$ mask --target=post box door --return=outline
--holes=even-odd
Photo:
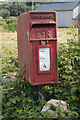
[[[40,23],[36,24],[37,23],[33,24],[32,25],[31,29],[30,34],[31,32],[30,37],[31,43],[33,54],[32,53],[33,57],[33,83],[37,85],[38,84],[45,84],[56,83],[57,81],[57,46],[56,31],[56,25],[55,23],[41,24],[42,23],[38,24]]]
[[[33,61],[34,71],[33,69],[34,77],[34,83],[42,84],[47,83],[45,84],[52,83],[53,83],[53,80],[55,84],[57,80],[57,62],[55,61],[57,61],[56,57],[57,59],[56,52],[56,45],[55,41],[48,41],[48,45],[40,46],[40,41],[35,42],[37,41],[33,42]],[[44,51],[43,52],[43,53],[40,52]]]

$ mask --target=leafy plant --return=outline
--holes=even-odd
[[[49,85],[44,86],[43,89],[46,100],[50,100],[48,99],[52,98],[66,101],[68,104],[68,108],[73,111],[77,112],[78,116],[80,112],[79,108],[80,90],[79,84],[80,76],[79,77],[80,71],[80,58],[79,54],[80,50],[79,48],[78,41],[76,39],[78,35],[76,34],[75,33],[75,29],[77,29],[75,25],[75,28],[73,25],[72,27],[70,26],[71,27],[71,31],[69,31],[68,35],[72,35],[73,36],[72,38],[67,40],[67,43],[59,43],[58,46],[58,64],[59,70],[58,68],[59,74],[59,82],[57,84]]]
[[[10,13],[9,10],[5,9],[2,9],[2,16],[5,20],[6,19],[9,17],[10,17]]]
[[[46,102],[47,101],[53,98],[53,99],[57,99],[66,101],[67,102],[67,106],[69,110],[69,112],[62,112],[59,107],[57,108],[56,109],[56,110],[58,114],[58,118],[62,118],[66,116],[70,117],[71,118],[76,118],[80,117],[79,115],[80,111],[79,107],[80,91],[79,83],[80,75],[79,77],[80,70],[79,66],[80,62],[79,49],[78,41],[76,39],[78,35],[76,33],[75,35],[75,30],[72,29],[78,29],[73,26],[72,26],[70,31],[66,34],[69,36],[73,36],[72,38],[67,40],[67,43],[59,43],[58,46],[58,58],[59,76],[59,82],[56,84],[50,85],[46,85],[42,87],[43,91],[43,95],[45,96],[45,100],[41,99],[39,99],[36,101],[34,101],[33,96],[34,95],[33,88],[27,83],[25,81],[23,76],[21,77],[17,75],[15,80],[11,81],[8,82],[8,85],[3,86],[3,95],[2,108],[3,118],[6,119],[12,119],[16,118],[17,119],[40,118],[47,119],[47,118],[49,115],[48,111],[43,114],[40,112],[43,106]],[[14,50],[9,49],[9,47],[7,44],[6,48],[3,44],[2,49],[3,47],[2,52],[3,57],[2,60],[2,77],[7,75],[11,73],[12,72],[18,72],[18,65],[17,48],[12,49]],[[55,107],[51,105],[50,108],[54,111],[55,111]],[[23,74],[23,70],[21,67],[20,72],[21,70],[21,74]]]
[[[33,87],[32,87],[27,83],[24,81],[24,77],[16,76],[19,78],[14,81],[10,81],[8,84],[8,86],[4,86],[3,89],[3,100],[2,105],[3,111],[2,109],[3,117],[4,118],[12,119],[15,118],[20,119],[33,118],[37,118],[40,114],[41,109],[43,106],[45,102],[46,101],[44,101],[41,99],[39,99],[36,101],[33,100]]]
[[[22,13],[27,12],[32,10],[32,2],[9,2],[2,4],[2,8],[5,12],[6,10],[9,11],[11,17],[12,16],[18,16]],[[42,2],[34,2],[34,9],[35,9],[40,6],[41,3],[42,5]],[[6,12],[5,13],[6,15]]]
[[[18,61],[17,52],[17,48],[16,48],[12,50],[7,47],[8,46],[3,45],[2,48],[2,69],[1,67],[2,71],[1,76],[3,77],[10,74],[12,72],[17,72],[18,70]]]
[[[10,17],[6,19],[2,19],[2,26],[5,30],[9,32],[9,31],[14,32],[16,31],[17,21],[18,17]]]

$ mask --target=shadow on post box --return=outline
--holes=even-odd
[[[30,83],[31,85],[35,85],[50,84],[57,83],[59,79],[58,78],[58,70],[57,53],[57,38],[56,13],[55,11],[47,12],[43,11],[41,12],[29,11],[31,12],[24,13],[20,15],[18,20],[17,27],[17,33],[18,51],[18,58],[19,70],[24,64],[25,66],[25,70],[23,74],[25,77],[26,82]]]

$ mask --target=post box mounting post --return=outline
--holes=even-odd
[[[38,98],[38,86],[34,86],[33,89],[33,93],[34,91],[33,98],[35,102]]]
[[[42,91],[42,85],[38,85],[40,86],[34,86],[33,89],[34,92],[33,97],[34,101],[38,100],[39,98],[44,99]]]

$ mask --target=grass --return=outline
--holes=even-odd
[[[69,43],[67,44],[63,44],[60,48],[58,44],[58,48],[59,54],[59,61],[60,77],[61,80],[60,81],[58,85],[53,85],[55,86],[51,89],[53,90],[48,89],[50,87],[45,88],[45,91],[49,92],[47,97],[47,93],[44,92],[46,96],[45,98],[48,100],[47,98],[49,97],[49,99],[53,97],[52,92],[53,91],[56,93],[54,95],[56,99],[64,99],[68,101],[67,102],[71,104],[70,106],[74,108],[73,110],[79,108],[71,102],[75,100],[77,96],[75,96],[71,93],[75,93],[75,92],[77,88],[78,84],[76,85],[75,83],[75,87],[71,82],[70,80],[72,80],[76,79],[78,83],[78,79],[77,75],[75,78],[73,75],[76,75],[72,73],[73,78],[69,78],[71,77],[69,72],[71,71],[64,71],[66,67],[66,70],[72,70],[72,68],[69,62],[70,62],[70,58],[68,57],[73,57],[71,58],[72,60],[74,56],[70,56],[72,55],[70,54],[74,52],[74,53],[77,59],[78,57],[75,53],[74,49],[70,52],[66,51],[66,50],[68,46],[68,49],[72,50],[71,47],[71,43],[69,49]],[[17,66],[18,61],[17,58],[17,32],[11,33],[13,32],[6,32],[4,31],[0,33],[0,37],[1,41],[0,43],[1,47],[0,49],[2,52],[1,58],[2,56],[3,61],[2,66],[3,64],[3,74],[2,78],[8,75],[8,78],[11,74],[12,73],[16,73],[14,72],[18,71]],[[34,118],[35,116],[35,112],[37,117],[37,110],[38,112],[41,108],[42,102],[39,108],[34,105],[34,109],[31,103],[32,101],[33,103],[32,98],[30,98],[30,94],[32,97],[32,92],[30,93],[30,92],[30,90],[26,87],[20,83],[20,85],[18,84],[19,82],[16,84],[17,87],[14,87],[18,89],[15,89],[13,92],[11,88],[11,92],[8,93],[8,95],[12,95],[8,98],[6,99],[10,100],[12,96],[12,101],[10,101],[14,103],[13,107],[11,102],[9,105],[8,103],[9,107],[8,108],[6,103],[5,105],[6,96],[5,99],[3,101],[5,102],[3,103],[5,107],[4,112],[4,116],[11,112],[14,115],[13,116],[13,117],[17,115],[14,114],[17,112],[22,112],[23,116],[24,116],[25,111],[26,113],[25,115],[29,114],[28,115],[29,117],[33,117],[31,116],[31,111],[27,110],[26,109],[28,107],[25,107],[25,109],[24,113],[23,110],[24,106],[28,105],[28,102],[30,103],[29,106],[30,107],[31,105],[32,109],[31,108],[33,115]],[[72,38],[72,35],[67,35],[67,32],[69,32],[72,30],[69,28],[59,28],[57,29],[58,33],[58,43],[65,42],[67,42],[67,39]],[[27,98],[24,95],[25,95],[24,92],[23,93],[24,98],[22,98],[22,92],[20,96],[21,98],[19,100],[21,99],[21,101],[23,100],[22,106],[21,106],[19,102],[19,104],[18,108],[17,106],[18,104],[15,99],[20,97],[16,94],[16,98],[15,95],[13,96],[12,92],[15,93],[17,91],[19,95],[19,93],[22,89],[23,92],[23,89],[28,96],[29,94],[29,98]],[[67,86],[71,86],[70,87],[69,91],[67,91]],[[65,76],[66,81],[63,81],[61,82],[64,78]],[[72,43],[73,49],[77,47],[75,45],[74,47]],[[14,111],[15,106],[17,111]],[[62,87],[64,84],[64,88],[62,90]],[[66,57],[66,60],[62,59]],[[26,104],[26,98],[28,101]],[[78,99],[77,98],[76,104],[77,104]],[[75,63],[76,67],[78,66]],[[67,97],[70,98],[67,100]],[[70,81],[70,85],[68,81]],[[12,112],[11,111],[12,108],[13,112]],[[67,94],[69,95],[66,96],[66,94]],[[16,105],[15,104],[14,102],[16,102]],[[77,29],[76,32],[78,32]],[[69,73],[68,74],[68,75],[65,74]],[[21,88],[21,90],[20,90],[19,88]],[[55,90],[53,89],[54,87],[55,89]],[[61,94],[59,92],[60,90]],[[7,112],[7,113],[5,112],[6,110]],[[26,91],[27,88],[27,93]],[[18,91],[19,89],[20,91]],[[65,90],[65,94],[64,93]],[[77,114],[76,112],[75,114]],[[10,113],[9,115],[11,115]],[[74,90],[73,88],[74,87]],[[23,106],[23,108],[22,107]]]
[[[6,54],[9,50],[10,51],[13,53],[14,53],[13,50],[14,52],[16,48],[17,50],[17,32],[16,31],[14,32],[7,32],[2,28],[0,27],[1,32],[0,33],[0,66],[1,64],[1,58],[6,56]],[[58,43],[62,43],[67,42],[68,37],[69,38],[72,38],[72,35],[66,35],[68,34],[66,33],[71,31],[71,28],[59,28],[57,29]],[[78,33],[78,31],[76,28],[76,33]],[[8,51],[5,51],[5,47],[6,49]]]
[[[0,33],[0,66],[1,64],[1,59],[4,57],[5,58],[9,50],[10,51],[13,53],[15,53],[16,56],[18,56],[17,53],[17,32],[16,31],[14,32],[7,32],[2,28],[0,27],[1,32]],[[72,38],[72,34],[70,35],[69,35],[66,33],[71,31],[71,28],[57,28],[57,31],[58,43],[63,43],[67,42],[67,39]],[[78,33],[78,29],[76,29],[76,33]],[[15,52],[16,49],[16,54]]]
[[[72,38],[72,33],[71,35],[67,35],[67,32],[70,32],[72,30],[69,28],[58,28],[57,31],[58,43],[63,43],[68,41],[66,40]],[[76,29],[76,34],[78,34],[78,29]],[[78,38],[77,39],[78,41]]]
[[[7,32],[2,28],[0,27],[1,32],[0,33],[0,65],[1,67],[1,63],[2,57],[4,59],[8,56],[6,55],[10,55],[7,53],[11,52],[11,55],[7,57],[9,58],[7,59],[13,59],[8,57],[12,57],[11,56],[15,58],[15,55],[17,57],[18,56],[17,47],[17,32],[16,31],[14,32]],[[59,28],[57,29],[58,43],[62,43],[67,42],[67,39],[72,38],[72,35],[66,35],[68,34],[66,33],[71,31],[71,28]],[[78,33],[78,31],[76,28],[76,33]],[[14,72],[16,72],[15,70]]]
[[[2,44],[8,45],[11,44],[14,46],[14,45],[17,46],[17,32],[5,32],[3,29],[0,33],[0,43],[2,41]],[[70,32],[70,28],[58,28],[57,31],[58,43],[67,42],[67,39],[72,37],[72,35],[69,35],[68,37],[67,32]],[[76,33],[78,33],[78,30],[76,30]],[[1,31],[1,27],[0,29]],[[3,32],[2,33],[2,31],[3,31]],[[3,40],[1,40],[1,39],[2,39]]]
[[[1,48],[5,47],[4,48],[6,47],[9,51],[13,51],[17,46],[17,33],[15,32],[7,32],[2,28],[0,27],[1,32],[0,33],[0,50],[2,54],[3,57],[3,53],[4,49]]]

